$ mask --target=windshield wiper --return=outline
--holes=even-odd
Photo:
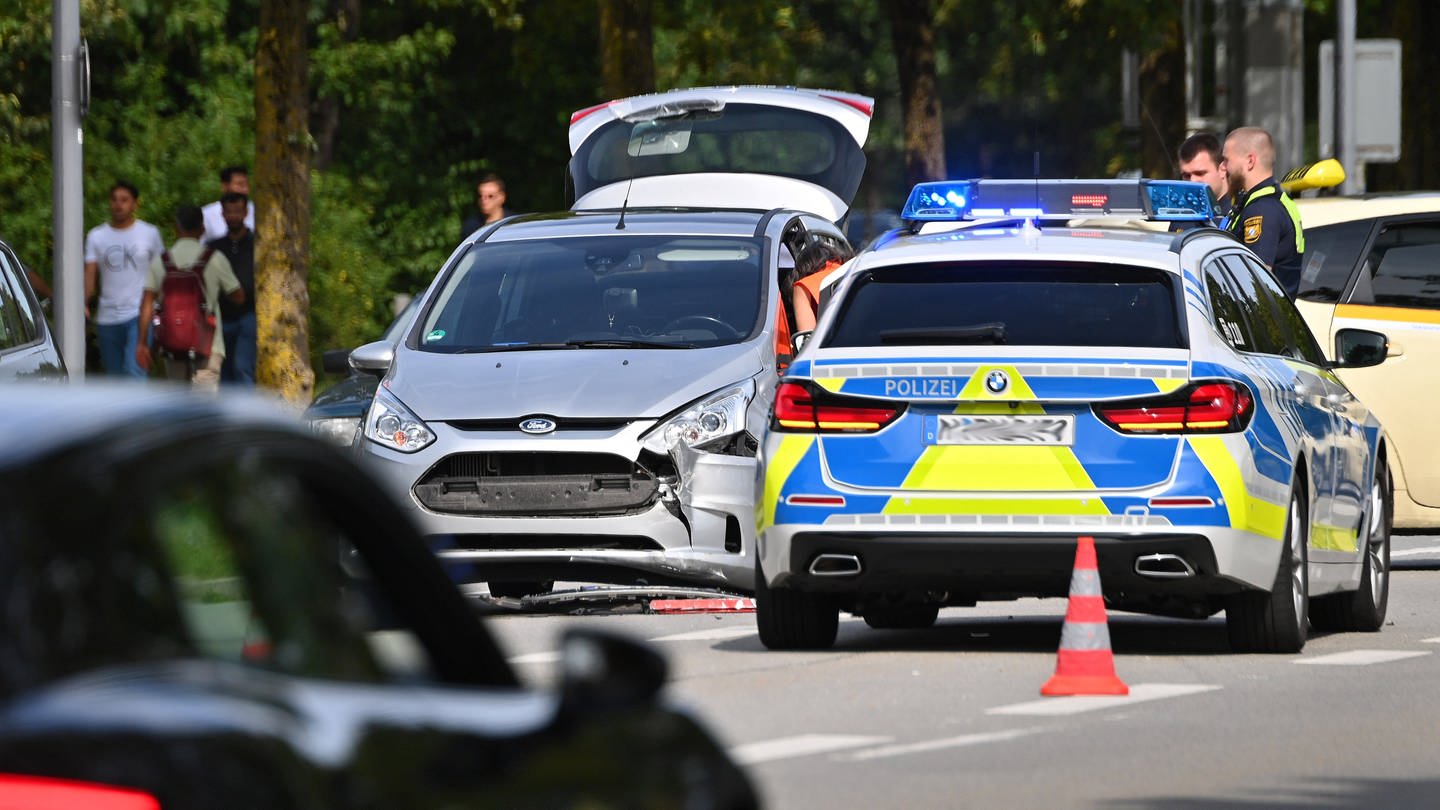
[[[568,343],[552,343],[520,343],[467,347],[454,352],[459,354],[505,352],[539,350],[570,349],[578,348]]]
[[[586,340],[569,340],[565,345],[576,348],[628,348],[683,349],[694,348],[695,344],[687,342],[668,342],[626,339],[590,339]]]
[[[1002,321],[953,327],[928,327],[885,330],[878,333],[882,345],[923,345],[931,343],[960,344],[987,344],[1000,345],[1005,343],[1005,325]]]

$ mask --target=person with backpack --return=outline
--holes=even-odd
[[[151,262],[141,301],[136,361],[148,371],[154,353],[164,357],[166,378],[192,382],[198,389],[217,390],[225,352],[218,302],[222,292],[231,303],[242,304],[246,295],[226,256],[200,241],[205,232],[203,214],[198,206],[184,204],[176,212],[176,242]],[[152,336],[155,342],[153,355],[150,343]]]

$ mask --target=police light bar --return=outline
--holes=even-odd
[[[914,187],[901,212],[901,219],[913,222],[1014,218],[1123,216],[1160,221],[1211,221],[1214,215],[1210,192],[1204,183],[1183,181],[1102,179],[1098,180],[976,180],[921,183]]]

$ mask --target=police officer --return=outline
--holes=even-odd
[[[1270,134],[1262,128],[1242,127],[1230,132],[1225,141],[1223,158],[1234,202],[1234,209],[1226,227],[1257,254],[1270,268],[1292,299],[1298,294],[1303,263],[1304,239],[1298,208],[1290,197],[1284,193],[1273,176],[1274,148]]]
[[[1182,180],[1206,183],[1215,199],[1215,212],[1217,219],[1222,220],[1230,214],[1232,206],[1228,177],[1224,167],[1222,144],[1217,136],[1211,132],[1201,131],[1189,136],[1178,149],[1179,173]]]

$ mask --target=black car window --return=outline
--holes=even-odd
[[[1349,300],[1353,303],[1396,307],[1440,309],[1440,222],[1408,222],[1387,226],[1380,232],[1366,258]]]
[[[1212,259],[1206,262],[1204,272],[1206,287],[1211,306],[1212,321],[1217,331],[1231,347],[1239,351],[1247,352],[1254,351],[1254,345],[1244,313],[1230,282],[1224,272],[1218,259]]]
[[[21,310],[28,311],[29,300],[22,296],[19,280],[16,276],[17,268],[4,251],[0,249],[0,350],[16,347],[30,342],[35,339],[33,319],[25,318]]]
[[[1221,258],[1235,284],[1237,300],[1249,323],[1254,352],[1283,356],[1291,356],[1288,331],[1271,299],[1260,287],[1255,272],[1243,262],[1239,254],[1230,254]]]
[[[1150,268],[1086,263],[1016,262],[968,263],[937,262],[874,269],[857,278],[839,312],[836,324],[823,345],[841,347],[864,346],[974,344],[1183,348],[1186,344],[1178,324],[1173,274]]]
[[[1325,358],[1305,320],[1273,275],[1254,257],[1246,255],[1241,257],[1256,282],[1257,288],[1268,305],[1276,314],[1283,327],[1288,338],[1289,353],[1292,357],[1319,366],[1325,362]]]
[[[1298,297],[1305,300],[1336,304],[1341,298],[1371,232],[1374,220],[1366,219],[1304,229],[1305,245],[1304,264]]]

